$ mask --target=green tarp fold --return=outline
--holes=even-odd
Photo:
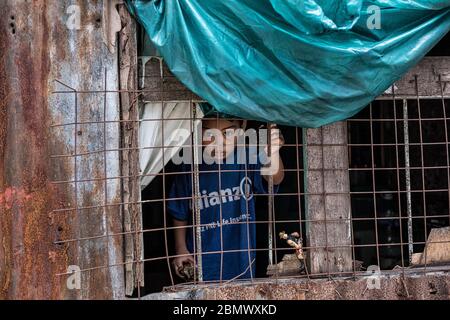
[[[371,1],[355,0],[177,0],[128,0],[128,6],[143,26],[153,44],[164,58],[171,71],[191,90],[214,106],[219,112],[244,118],[305,127],[316,127],[351,117],[387,89],[419,61],[450,29],[450,0],[375,0]]]

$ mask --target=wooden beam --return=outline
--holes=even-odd
[[[350,214],[351,215],[349,174],[348,169],[347,126],[346,122],[339,122],[316,129],[304,129],[305,149],[305,189],[307,193],[306,200],[306,208],[307,230],[307,246],[313,248],[307,250],[308,254],[307,259],[311,274],[348,272],[352,270],[352,243]]]
[[[137,33],[136,24],[134,20],[130,15],[125,6],[121,5],[119,11],[122,23],[122,29],[119,34],[119,60],[120,86],[121,120],[123,120],[121,128],[121,146],[123,150],[121,154],[122,185],[123,191],[122,195],[125,239],[125,277],[126,295],[132,295],[135,289],[144,286],[144,277],[143,262],[140,262],[143,258],[142,213],[140,203],[139,153],[139,143],[138,139],[139,135],[139,112],[138,95],[136,91],[138,88],[137,65]],[[131,92],[125,92],[122,90],[128,90]]]
[[[422,98],[430,98],[439,99],[443,96],[445,98],[450,98],[450,57],[426,57],[414,67],[409,70],[402,78],[395,83],[395,97],[398,99],[415,99],[418,94]],[[388,90],[385,94],[381,95],[378,99],[392,99],[392,90]],[[417,76],[418,93],[416,92],[415,77]]]
[[[143,102],[160,102],[161,100],[168,101],[189,101],[193,100],[203,101],[203,99],[194,94],[187,88],[172,74],[164,61],[162,63],[162,72],[160,61],[157,59],[148,59],[143,67],[144,71],[142,75],[144,77],[142,81],[143,83],[143,90],[142,98]]]

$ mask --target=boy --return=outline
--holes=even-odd
[[[238,160],[239,154],[236,150],[237,139],[236,130],[242,129],[243,121],[219,118],[203,120],[202,134],[204,155],[209,155],[214,161],[203,161],[199,166],[199,188],[201,197],[198,201],[201,219],[202,265],[203,281],[242,279],[254,277],[255,271],[255,252],[250,250],[255,249],[255,202],[253,193],[267,193],[267,189],[264,185],[269,181],[269,176],[272,176],[274,185],[279,185],[284,179],[283,163],[278,153],[284,142],[275,125],[271,129],[271,138],[270,157],[266,158],[268,165],[261,165],[260,161],[249,162],[251,155],[245,155],[243,162]],[[184,198],[184,199],[169,201],[168,212],[172,215],[175,229],[175,250],[177,257],[173,259],[172,263],[177,275],[182,277],[181,270],[188,264],[195,265],[193,256],[195,236],[192,225],[194,221],[192,203],[189,199],[192,195],[192,177],[190,165],[182,165],[182,171],[186,174],[177,174],[169,195],[169,199]],[[266,157],[269,151],[266,144],[264,151]],[[252,148],[246,148],[246,153]],[[261,158],[256,155],[256,159]]]

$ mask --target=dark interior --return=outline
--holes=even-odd
[[[359,145],[349,147],[351,192],[360,192],[351,196],[352,217],[369,220],[354,220],[355,258],[364,262],[364,266],[379,264],[381,269],[391,269],[398,265],[408,265],[408,234],[407,219],[399,219],[401,211],[401,218],[407,218],[406,179],[403,122],[403,101],[397,101],[395,107],[393,101],[374,101],[371,110],[369,106],[352,118],[363,120],[356,122],[348,121],[349,143]],[[450,112],[450,102],[446,100],[444,109],[442,100],[421,100],[420,107],[421,124],[419,124],[419,107],[416,100],[408,100],[409,154],[410,159],[412,230],[413,242],[424,242],[432,228],[449,226],[449,206],[448,189],[447,164],[446,134],[450,135],[449,129],[445,132],[444,111]],[[414,244],[414,253],[423,251],[424,244]],[[420,146],[420,125],[422,130],[422,141],[426,145]],[[372,115],[372,138],[370,132],[371,125],[368,120]],[[376,244],[380,244],[378,254],[375,246],[363,246]],[[375,226],[374,217],[381,218]],[[371,139],[375,147],[371,148]],[[376,229],[379,236],[376,240]]]
[[[428,56],[450,56],[450,33],[447,33],[441,40],[427,55]]]

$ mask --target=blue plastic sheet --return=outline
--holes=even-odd
[[[219,112],[239,117],[305,127],[316,127],[351,117],[387,89],[423,57],[450,29],[450,0],[346,0],[128,0],[129,7],[144,27],[151,41],[163,57],[171,71],[190,89],[213,105]]]

